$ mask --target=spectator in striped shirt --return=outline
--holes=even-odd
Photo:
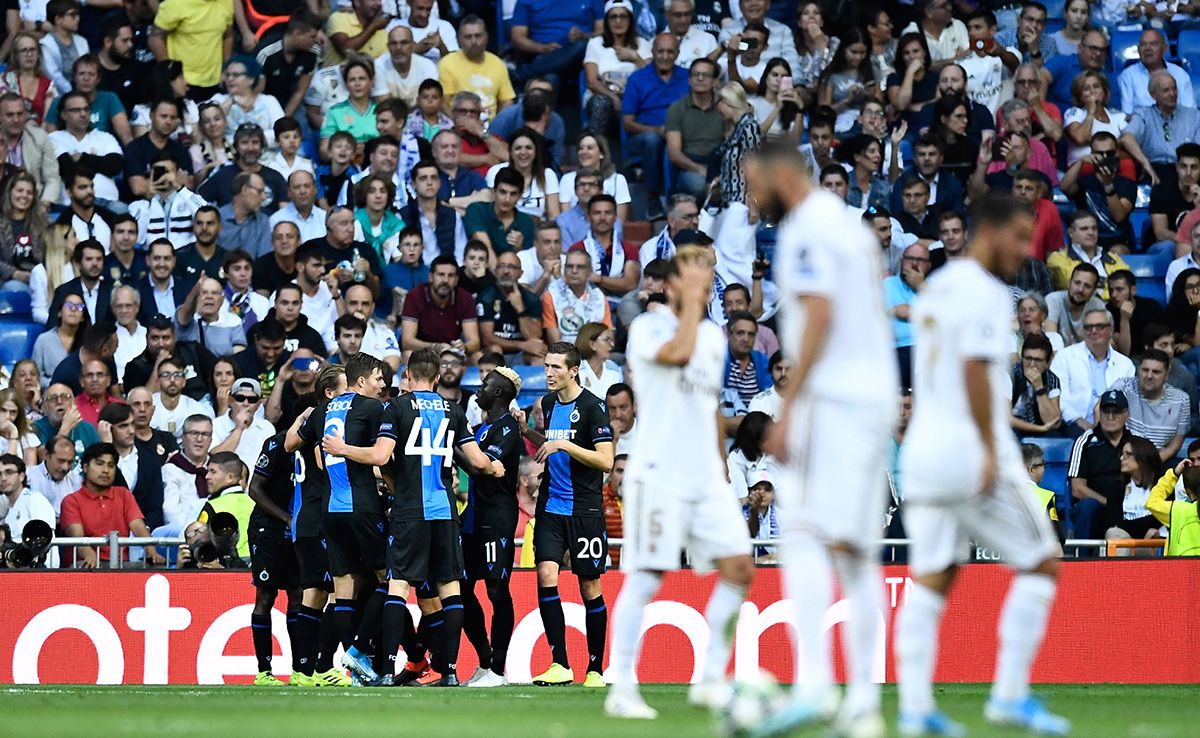
[[[1175,458],[1182,447],[1183,441],[1190,427],[1190,405],[1188,396],[1181,390],[1166,384],[1172,359],[1165,352],[1155,349],[1147,349],[1142,355],[1136,376],[1119,379],[1109,388],[1123,393],[1129,404],[1129,417],[1127,426],[1132,433],[1150,440],[1159,451],[1160,457],[1165,461]]]

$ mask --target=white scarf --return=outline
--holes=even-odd
[[[604,311],[607,301],[599,288],[589,284],[583,296],[576,296],[564,280],[560,279],[551,284],[550,291],[562,340],[573,342],[582,326],[590,322],[604,322]]]
[[[602,259],[604,252],[589,229],[587,236],[583,239],[583,245],[592,260],[594,271],[603,276],[620,277],[623,273],[625,259],[622,242],[617,237],[615,231],[613,235],[611,263],[607,272],[602,269]]]

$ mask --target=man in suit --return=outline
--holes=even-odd
[[[85,240],[78,242],[72,255],[73,268],[78,276],[56,288],[49,311],[47,328],[56,328],[59,323],[59,313],[67,295],[79,296],[83,300],[92,324],[112,321],[111,300],[112,283],[104,278],[103,271],[105,256],[105,249],[97,240]]]
[[[104,407],[99,414],[98,432],[102,442],[112,443],[118,451],[116,484],[130,489],[143,513],[147,527],[152,530],[163,524],[163,494],[162,461],[154,452],[136,439],[132,410],[127,404],[114,402]]]
[[[25,102],[18,93],[9,91],[0,96],[0,126],[5,152],[19,146],[24,168],[29,171],[38,183],[40,200],[48,206],[59,201],[62,193],[62,184],[59,167],[53,144],[49,142],[47,133],[31,121]]]
[[[172,356],[183,363],[182,368],[185,374],[183,394],[200,401],[210,390],[208,384],[215,358],[210,352],[197,342],[178,341],[174,319],[164,315],[156,315],[145,323],[147,330],[145,351],[127,363],[121,385],[127,394],[137,387],[147,387],[152,393],[158,391],[158,367],[160,362]]]
[[[132,285],[138,290],[141,300],[139,311],[139,321],[145,326],[155,314],[174,316],[179,306],[185,302],[197,280],[198,274],[176,272],[177,259],[175,249],[171,242],[164,237],[151,242],[148,248],[147,261],[149,268],[149,274],[147,278]]]

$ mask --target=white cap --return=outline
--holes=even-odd
[[[629,12],[631,19],[634,14],[634,9],[630,0],[607,0],[604,6],[604,14],[605,16],[614,9],[621,8]]]

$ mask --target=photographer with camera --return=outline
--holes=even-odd
[[[145,523],[143,515],[131,491],[127,488],[115,485],[119,456],[117,449],[111,443],[96,443],[85,449],[81,461],[85,481],[79,490],[67,496],[62,502],[60,521],[67,537],[82,537],[105,536],[113,530],[120,536],[150,537],[150,532]],[[85,546],[76,548],[77,565],[83,568],[92,569],[110,558],[108,547],[103,546],[98,550]],[[153,546],[146,546],[145,555],[150,564],[160,565],[166,562]],[[122,552],[122,558],[127,557],[127,553]]]
[[[29,537],[26,530],[32,522],[44,523],[43,533],[50,538],[57,520],[52,504],[42,495],[28,488],[26,478],[26,466],[21,458],[13,454],[2,454],[0,458],[0,494],[9,502],[9,510],[3,521],[10,528],[10,537],[3,543],[3,565],[12,568],[23,568],[41,559],[37,566],[55,568],[59,565],[57,550],[51,550],[48,557],[44,550],[40,556],[32,556],[33,551],[26,547],[18,546]],[[23,551],[29,562],[22,566],[15,565],[23,558],[17,551]]]
[[[235,548],[237,557],[245,561],[250,557],[249,537],[243,533],[249,529],[249,519],[255,505],[244,489],[248,469],[236,453],[228,450],[211,454],[207,472],[207,481],[210,495],[197,520],[208,525],[214,543],[223,554],[227,548]],[[225,542],[232,536],[234,541],[232,547]],[[233,516],[232,521],[220,513],[227,513]]]
[[[214,570],[229,569],[246,569],[246,564],[236,555],[236,542],[233,535],[214,535],[209,525],[198,521],[193,521],[184,529],[183,536],[185,545],[179,547],[176,569],[210,569]],[[223,530],[232,529],[236,534],[236,519],[228,513],[219,513],[225,526]]]

